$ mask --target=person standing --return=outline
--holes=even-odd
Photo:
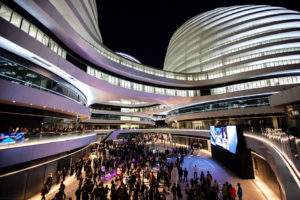
[[[41,200],[46,200],[46,194],[48,193],[48,189],[46,184],[44,184],[41,191],[41,196],[42,196]]]
[[[197,179],[197,166],[195,164],[193,168],[194,174],[194,179]]]
[[[227,184],[223,184],[222,191],[222,198],[223,200],[227,200],[228,195],[228,191]]]
[[[173,166],[173,168],[171,172],[171,184],[176,183],[174,184],[178,184],[179,179],[178,168],[175,166]]]
[[[206,179],[210,188],[211,185],[212,179],[212,176],[208,170],[207,173]]]
[[[239,200],[242,200],[243,193],[240,183],[237,183],[237,195]]]
[[[173,200],[176,200],[177,192],[177,188],[174,182],[173,185],[171,189],[173,196]]]
[[[81,189],[82,188],[78,187],[75,193],[76,199],[76,200],[80,200],[81,198]]]
[[[236,196],[236,190],[230,183],[228,187],[229,188],[229,192],[228,190],[230,198],[231,200],[235,200]]]
[[[184,170],[184,181],[187,182],[188,172],[186,168]]]
[[[178,171],[179,177],[179,181],[182,182],[183,171],[181,167],[179,165]]]
[[[176,191],[178,200],[182,199],[182,194],[180,184],[177,184]]]

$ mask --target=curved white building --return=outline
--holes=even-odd
[[[284,8],[264,5],[243,5],[241,6],[224,7],[215,9],[196,16],[191,19],[178,28],[172,37],[169,44],[165,58],[164,69],[170,71],[188,73],[208,73],[208,79],[221,77],[239,72],[276,66],[280,63],[284,65],[295,63],[299,63],[300,53],[299,54],[300,44],[299,40],[300,34],[300,13],[296,11],[288,10]]]

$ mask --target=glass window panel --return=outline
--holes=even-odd
[[[37,28],[33,25],[31,24],[29,32],[29,35],[35,38],[37,33]]]
[[[57,53],[60,57],[61,56],[61,52],[62,52],[61,48],[59,46]]]
[[[92,68],[90,68],[90,74],[93,76],[95,76],[95,70]]]
[[[293,79],[293,83],[297,83],[297,77],[292,77]]]
[[[87,66],[87,73],[90,74],[91,69],[89,68],[91,67]]]
[[[95,76],[99,79],[103,79],[103,73],[99,72],[101,71],[95,70],[94,69],[95,73],[94,71]]]
[[[67,54],[65,50],[62,50],[62,55],[60,55],[64,58],[66,58],[66,54]]]
[[[28,33],[30,25],[30,24],[27,20],[23,19],[22,21],[21,30],[22,30],[27,33]]]
[[[145,92],[152,93],[154,92],[154,87],[150,86],[146,86],[145,84],[144,88]]]
[[[6,6],[2,4],[0,10],[0,17],[1,17],[8,21],[10,20],[12,14],[12,10]]]
[[[22,18],[21,17],[20,15],[15,12],[14,11],[11,19],[11,23],[17,27],[19,28],[21,23]]]
[[[135,90],[142,91],[142,85],[141,84],[133,83],[133,89]]]
[[[42,38],[42,43],[47,46],[48,46],[49,40],[49,38],[45,33]]]
[[[175,96],[175,90],[173,89],[166,89],[166,94],[171,96]]]
[[[50,39],[49,38],[48,46],[52,51],[53,47],[54,41]]]
[[[177,96],[183,96],[183,97],[187,96],[186,93],[186,91],[184,90],[177,90]]]
[[[56,43],[55,42],[53,46],[53,50],[56,54],[57,52],[58,47]]]
[[[188,92],[188,96],[193,97],[194,95],[195,97],[194,92],[193,90],[189,90]]]
[[[38,30],[36,38],[39,42],[43,43],[43,39],[44,33],[39,30]]]

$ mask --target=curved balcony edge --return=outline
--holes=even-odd
[[[75,117],[88,118],[90,115],[90,108],[80,104],[70,99],[48,92],[27,86],[18,84],[13,82],[4,80],[0,80],[0,101],[5,104],[9,104],[39,109],[51,111],[53,112],[66,114]]]
[[[0,168],[6,167],[42,158],[73,150],[86,146],[95,141],[96,141],[97,134],[90,134],[86,135],[74,136],[59,137],[51,139],[46,139],[42,141],[37,140],[32,142],[26,142],[21,144],[17,144],[17,146],[6,146],[8,147],[3,146],[0,150]]]

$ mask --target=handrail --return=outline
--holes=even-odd
[[[258,140],[266,144],[275,150],[276,152],[284,162],[288,169],[298,186],[300,189],[300,173],[296,166],[295,166],[286,153],[280,150],[280,148],[279,148],[270,141],[267,139],[258,135],[251,134],[247,133],[244,133],[245,136],[251,138]]]

